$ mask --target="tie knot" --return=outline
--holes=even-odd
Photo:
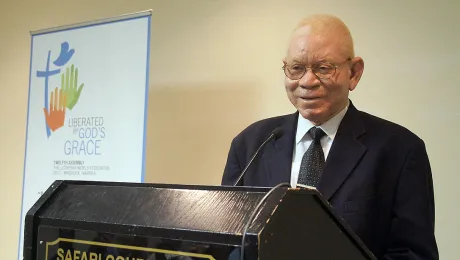
[[[313,127],[308,131],[311,136],[315,142],[319,142],[321,138],[325,135],[325,133],[321,128],[317,127]]]

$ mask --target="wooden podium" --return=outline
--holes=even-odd
[[[236,260],[241,259],[279,260],[300,259],[328,260],[337,259],[350,260],[375,259],[355,234],[345,224],[342,220],[333,214],[329,205],[315,189],[294,189],[281,185],[272,188],[204,186],[134,183],[78,181],[55,181],[28,212],[25,219],[24,240],[24,260],[146,260],[175,259],[187,260],[196,259]]]

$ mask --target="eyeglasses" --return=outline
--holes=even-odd
[[[315,75],[320,79],[329,79],[334,76],[336,72],[338,67],[344,63],[349,61],[352,59],[348,57],[348,59],[338,64],[339,65],[328,62],[321,62],[314,64],[311,66],[306,66],[298,64],[289,65],[285,62],[282,68],[285,74],[289,79],[294,80],[298,80],[302,78],[305,74],[309,67]]]

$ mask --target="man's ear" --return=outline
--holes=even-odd
[[[352,91],[355,89],[361,78],[364,70],[364,62],[362,58],[360,57],[356,57],[351,60],[351,65],[350,72],[351,70],[350,77],[350,83],[349,90]]]

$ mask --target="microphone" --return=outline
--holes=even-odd
[[[273,139],[277,139],[281,137],[284,133],[284,130],[280,127],[278,127],[273,130],[268,138],[261,144],[252,157],[249,162],[241,173],[236,181],[233,186],[237,186],[237,185],[245,174],[248,169],[252,163],[253,161],[257,156],[259,152],[269,141]]]

